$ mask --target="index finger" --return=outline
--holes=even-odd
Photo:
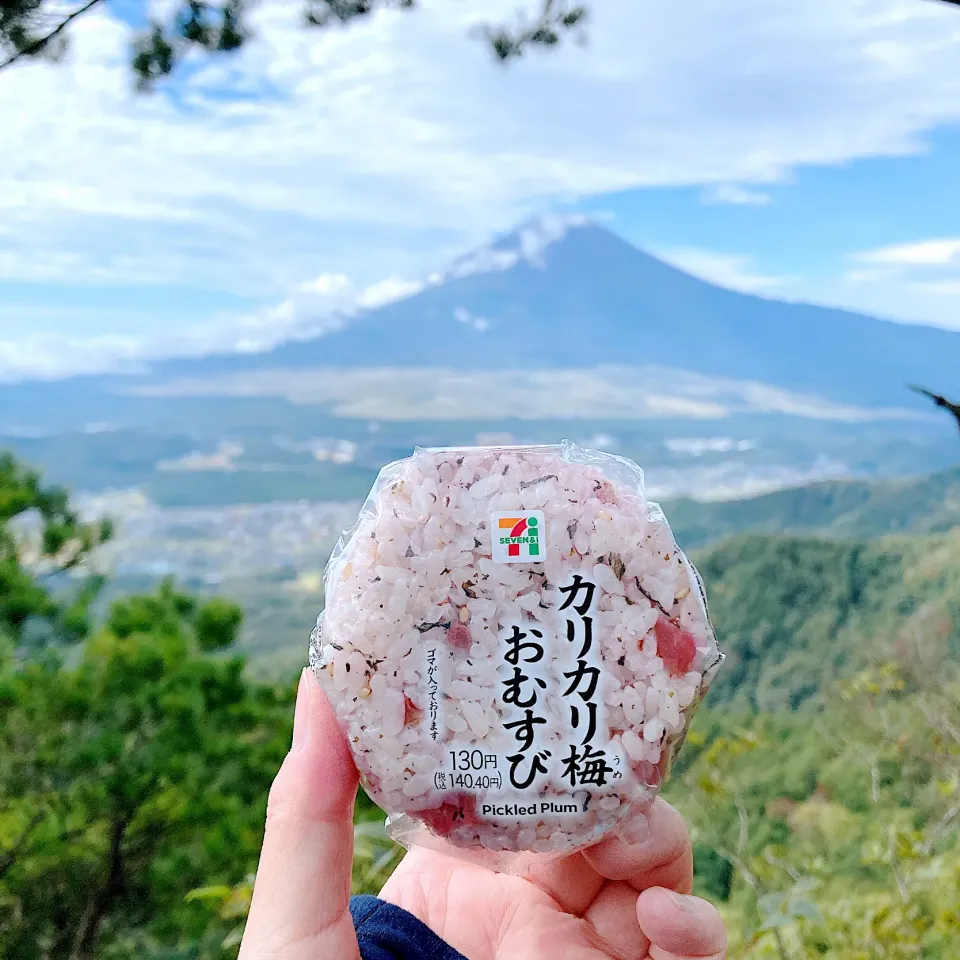
[[[535,861],[522,875],[555,899],[565,912],[582,916],[593,903],[607,881],[625,881],[639,892],[652,886],[661,886],[686,894],[692,887],[692,851],[685,823],[677,811],[660,798],[629,818],[618,833],[581,852],[553,861]]]
[[[680,893],[689,893],[692,888],[693,872],[693,855],[687,827],[681,815],[663,799],[657,798],[644,813],[637,815],[638,823],[628,826],[638,826],[639,838],[632,842],[623,838],[623,833],[610,837],[583,852],[585,859],[599,875],[609,880],[626,881],[639,892],[652,887],[664,887]]]
[[[582,916],[606,882],[586,860],[580,851],[555,859],[545,859],[535,854],[519,854],[512,863],[510,872],[531,883],[554,900],[565,913]],[[454,847],[447,841],[433,836],[426,831],[418,833],[418,845],[459,861],[465,861],[496,873],[502,864],[501,855],[494,851],[466,851]]]

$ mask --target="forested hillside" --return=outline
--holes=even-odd
[[[688,551],[745,531],[772,533],[814,533],[820,536],[861,539],[900,533],[933,533],[946,531],[960,525],[960,469],[953,469],[922,477],[883,481],[828,481],[776,492],[748,499],[714,502],[679,500],[664,505],[679,544]]]
[[[843,960],[947,960],[960,954],[960,684],[955,664],[943,662],[945,622],[924,616],[904,625],[906,636],[897,659],[826,688],[822,697],[799,710],[743,715],[716,708],[696,719],[688,747],[667,789],[667,796],[687,816],[695,841],[698,892],[720,902],[728,924],[731,958],[790,960],[823,956]]]
[[[956,668],[960,534],[852,543],[745,534],[698,556],[729,662],[695,722],[667,791],[688,818],[696,844],[697,890],[719,902],[730,926],[731,957],[782,960],[825,955],[840,960],[946,960],[960,954],[960,693]],[[94,615],[100,579],[86,575],[85,557],[111,530],[81,524],[64,495],[9,458],[0,458],[0,957],[84,960],[224,960],[235,957],[257,861],[267,790],[290,741],[294,676],[257,680],[235,643],[243,612],[224,598],[191,596],[167,583],[144,595],[117,597],[103,617]],[[358,806],[354,889],[377,890],[401,853],[383,835],[377,811],[365,800]],[[21,520],[39,516],[39,537],[24,545]]]
[[[753,709],[795,708],[840,677],[847,676],[892,650],[905,620],[924,609],[942,610],[960,623],[960,530],[929,537],[893,537],[872,541],[852,541],[746,533],[692,554],[707,586],[711,614],[728,660],[710,693],[711,704],[730,702]],[[322,605],[322,596],[295,592],[281,584],[247,583],[234,596],[249,612],[243,643],[260,675],[277,677],[302,662],[312,621]],[[952,654],[960,654],[960,639],[953,638]]]
[[[848,542],[809,538],[747,534],[727,541],[696,556],[697,565],[707,585],[711,613],[728,660],[711,693],[711,703],[733,701],[761,710],[795,707],[830,686],[832,682],[890,654],[900,641],[904,626],[914,614],[935,610],[960,624],[960,531],[937,536],[888,538],[872,542]],[[957,631],[951,628],[947,650],[955,657],[960,653]]]

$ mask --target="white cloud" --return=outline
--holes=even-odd
[[[458,278],[479,274],[506,271],[522,261],[535,268],[542,269],[546,264],[545,255],[549,247],[564,239],[570,229],[585,226],[591,219],[581,214],[545,214],[530,218],[511,233],[509,239],[512,245],[507,246],[505,241],[481,247],[456,259],[445,273],[446,278]]]
[[[579,369],[529,370],[475,371],[452,368],[385,367],[326,370],[321,377],[312,369],[267,369],[148,385],[132,385],[131,394],[158,397],[213,396],[280,396],[295,403],[328,404],[341,416],[393,420],[523,417],[530,419],[561,417],[600,417],[629,420],[674,417],[699,420],[719,420],[736,413],[776,414],[847,423],[863,423],[890,420],[926,420],[932,415],[896,408],[869,408],[833,403],[815,396],[783,390],[757,382],[713,377],[657,366],[630,367],[613,365]]]
[[[0,382],[27,379],[54,379],[73,374],[95,374],[107,372],[120,372],[139,373],[143,371],[142,344],[137,337],[108,336],[102,337],[64,337],[48,335],[22,337],[15,341],[0,340]]]
[[[864,263],[912,267],[943,266],[960,261],[960,239],[954,238],[931,239],[913,243],[886,246],[881,248],[862,252],[855,255],[854,259]]]
[[[420,282],[391,277],[362,288],[344,274],[322,274],[312,280],[298,284],[294,293],[269,306],[237,316],[227,316],[218,321],[200,326],[188,332],[161,336],[143,343],[144,357],[171,355],[196,355],[233,349],[243,352],[263,351],[285,341],[315,337],[341,328],[360,313],[412,295],[423,288]]]
[[[854,285],[867,284],[871,284],[888,279],[896,274],[896,271],[890,268],[879,268],[871,267],[869,268],[859,268],[847,271],[843,278],[846,283]]]
[[[357,305],[362,308],[371,309],[414,295],[423,289],[423,283],[418,281],[412,281],[394,277],[389,277],[371,285],[361,292],[357,299]]]
[[[317,312],[306,307],[303,301],[291,297],[263,310],[198,325],[191,329],[156,335],[63,336],[48,334],[28,334],[12,339],[0,339],[0,383],[32,379],[54,379],[81,374],[114,373],[140,373],[147,369],[150,361],[165,357],[195,357],[229,349],[243,353],[259,352],[285,341],[319,335],[340,328],[348,319],[341,313]]]
[[[490,321],[482,316],[475,315],[463,307],[457,307],[454,312],[454,316],[457,322],[468,326],[480,333],[485,333],[490,327]]]
[[[302,292],[328,296],[338,295],[349,291],[352,287],[352,282],[349,277],[341,273],[323,273],[313,279],[300,284],[297,289]]]
[[[954,280],[926,281],[915,281],[909,285],[911,289],[925,293],[960,298],[960,279]]]
[[[702,196],[702,202],[709,204],[742,205],[765,205],[770,203],[771,197],[769,193],[750,189],[734,184],[721,184],[705,190]]]
[[[518,257],[534,267],[541,268],[545,267],[545,255],[548,248],[563,239],[571,228],[581,227],[589,222],[586,216],[575,214],[567,215],[545,215],[536,217],[521,226],[516,233]]]
[[[479,20],[511,19],[516,0],[463,3],[427,0],[415,11],[386,10],[347,30],[305,31],[297,3],[266,0],[254,12],[255,40],[235,57],[213,61],[153,97],[135,97],[130,90],[128,28],[104,9],[76,24],[71,55],[62,66],[25,65],[0,75],[0,221],[0,278],[60,282],[200,284],[208,288],[277,299],[316,272],[343,273],[365,286],[384,276],[416,276],[535,210],[587,194],[658,185],[716,185],[715,195],[732,197],[730,184],[775,182],[801,164],[833,164],[864,156],[919,152],[927,130],[960,117],[960,18],[948,6],[905,0],[815,0],[791,7],[760,0],[724,0],[698,7],[609,0],[594,5],[588,46],[532,55],[503,70],[469,33]]]
[[[342,328],[360,313],[412,295],[423,288],[420,282],[391,277],[359,290],[350,278],[341,274],[324,274],[296,285],[294,293],[263,308],[153,335],[66,337],[33,333],[13,339],[0,339],[0,382],[14,382],[28,378],[53,379],[71,375],[111,372],[141,372],[151,361],[164,357],[189,357],[229,351],[252,353],[267,350],[283,342],[316,337]]]
[[[835,282],[796,282],[790,285],[791,300],[799,300],[852,310],[861,313],[899,322],[932,325],[960,331],[960,284],[949,281],[914,281],[901,275],[878,273],[871,275],[856,271]]]
[[[755,269],[752,257],[726,254],[695,248],[667,248],[656,252],[660,258],[684,271],[707,281],[729,289],[758,294],[774,291],[788,283],[791,278],[761,274]]]
[[[476,251],[466,254],[455,261],[445,275],[449,279],[464,277],[479,274],[505,271],[514,267],[520,258],[517,250],[500,250],[486,247],[482,247]]]
[[[914,322],[931,323],[953,329],[960,329],[960,238],[941,237],[885,246],[859,252],[848,257],[852,267],[843,275],[839,284],[823,285],[809,291],[810,298],[881,316]]]

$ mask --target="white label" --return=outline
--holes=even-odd
[[[569,789],[549,797],[538,797],[535,793],[525,796],[513,788],[506,773],[510,766],[509,758],[471,744],[453,742],[447,745],[443,767],[434,774],[434,785],[437,791],[480,794],[484,799],[477,809],[482,817],[523,820],[530,818],[538,820],[582,814],[589,802],[589,792],[583,789],[575,793]]]
[[[616,791],[630,766],[618,745],[611,742],[603,697],[601,643],[596,617],[601,591],[586,570],[571,575],[558,585],[555,615],[543,620],[506,621],[499,629],[497,708],[502,722],[478,743],[463,734],[445,742],[443,759],[435,773],[434,786],[439,791],[453,790],[481,795],[483,815],[511,818],[569,816],[584,808],[591,796]]]
[[[523,511],[522,510],[493,513],[490,520],[492,559],[499,563],[531,563],[544,562],[547,548],[545,517],[543,511]]]

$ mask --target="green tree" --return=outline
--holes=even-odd
[[[89,626],[90,605],[102,585],[102,577],[84,573],[85,564],[94,548],[109,539],[113,531],[109,522],[83,524],[70,506],[66,491],[59,487],[43,485],[38,474],[16,461],[12,455],[0,452],[0,645],[19,647],[54,642],[74,641],[84,636]]]
[[[85,524],[79,519],[63,489],[43,485],[38,475],[6,454],[0,457],[0,957],[42,958],[217,956],[230,926],[199,904],[186,901],[190,890],[210,882],[234,883],[255,868],[268,788],[289,743],[292,687],[251,681],[242,658],[229,654],[243,617],[238,607],[222,598],[200,601],[165,583],[152,595],[127,597],[113,604],[101,626],[91,631],[90,605],[103,579],[89,572],[91,552],[110,535],[110,524]]]
[[[0,923],[0,955],[26,958],[140,957],[221,942],[226,930],[209,928],[209,912],[185,899],[191,890],[209,883],[234,883],[255,867],[268,787],[289,744],[292,692],[289,685],[269,686],[247,680],[243,658],[207,654],[231,646],[240,620],[238,609],[222,600],[201,602],[164,584],[155,595],[130,597],[114,605],[104,626],[90,637],[76,666],[67,666],[52,652],[18,665],[8,659],[0,679],[0,753],[3,775],[0,784],[0,895],[5,921]]]
[[[219,960],[234,956],[249,903],[269,785],[289,745],[293,684],[258,682],[231,650],[242,619],[237,606],[221,598],[198,599],[163,583],[153,594],[121,598],[91,629],[89,553],[110,530],[80,523],[62,490],[44,487],[36,475],[8,457],[0,459],[0,633],[0,912],[0,957]],[[953,558],[952,540],[930,540],[895,562],[857,547],[774,540],[766,560],[758,537],[730,544],[776,573],[779,594],[731,579],[719,555],[705,565],[723,619],[745,604],[753,607],[763,629],[738,628],[762,665],[777,664],[803,640],[809,622],[826,614],[821,630],[841,644],[874,580],[891,602],[858,628],[888,662],[868,668],[787,710],[785,698],[770,698],[763,713],[741,699],[699,714],[666,792],[692,825],[699,891],[721,903],[731,931],[731,957],[783,960],[828,956],[843,960],[944,960],[957,956],[960,940],[960,682],[955,665],[956,608],[944,579],[940,599],[902,609],[904,594],[931,579],[931,551]],[[362,799],[357,814],[354,890],[375,892],[398,860],[398,848],[384,837],[378,810]]]
[[[252,35],[246,17],[252,0],[182,0],[176,10],[164,20],[155,20],[135,43],[131,63],[139,87],[146,88],[172,72],[188,50],[198,48],[211,53],[229,53],[241,47]],[[56,59],[65,51],[70,24],[106,0],[84,0],[66,12],[53,0],[1,0],[0,5],[0,69],[29,58]],[[562,35],[582,26],[586,15],[585,7],[563,0],[543,0],[538,13],[513,25],[487,26],[482,32],[495,56],[504,61],[520,56],[530,46],[553,46],[560,42]],[[304,0],[304,26],[320,28],[346,24],[386,7],[413,8],[416,0]]]
[[[953,625],[930,611],[922,611],[905,630],[894,661],[870,668],[830,689],[815,709],[744,717],[707,715],[699,719],[670,794],[688,818],[708,871],[697,872],[701,893],[726,896],[732,956],[793,960],[822,955],[849,960],[889,960],[954,957],[960,943],[960,678],[944,646]],[[726,890],[718,890],[717,862],[729,863],[733,876]]]

